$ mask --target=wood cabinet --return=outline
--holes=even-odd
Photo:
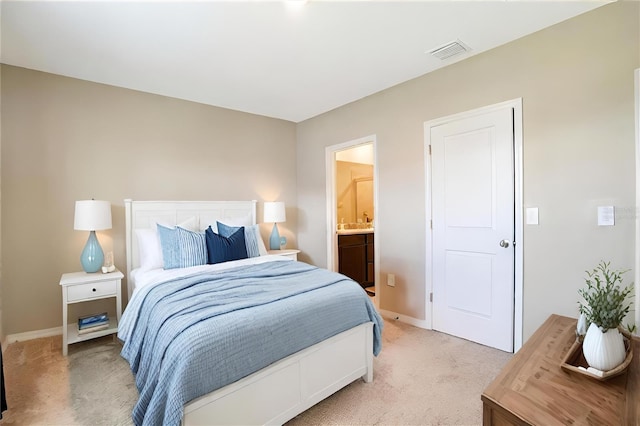
[[[576,319],[552,315],[514,356],[481,396],[483,403],[483,422],[485,426],[494,425],[640,425],[640,362],[637,355],[640,351],[640,341],[637,337],[632,339],[634,358],[625,373],[605,381],[599,381],[589,377],[565,371],[561,368],[561,362],[575,340]]]
[[[339,272],[351,278],[358,283],[364,288],[374,286],[374,233],[365,233],[361,234],[338,235]]]

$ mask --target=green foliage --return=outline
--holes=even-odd
[[[629,271],[613,271],[609,269],[610,262],[601,261],[592,271],[586,271],[587,275],[585,279],[586,283],[586,288],[578,290],[579,294],[585,299],[585,304],[578,301],[580,312],[585,314],[586,318],[589,323],[594,323],[604,332],[609,329],[618,327],[630,309],[631,302],[626,302],[633,290],[633,283],[622,289],[622,275]]]

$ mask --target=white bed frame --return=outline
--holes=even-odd
[[[281,424],[291,419],[360,377],[366,382],[373,381],[373,323],[369,322],[355,327],[283,359],[236,382],[187,403],[184,408],[183,425],[240,425]],[[256,201],[136,201],[125,199],[126,227],[127,278],[129,298],[135,286],[131,279],[131,271],[138,266],[138,252],[135,229],[153,227],[156,223],[177,224],[195,216],[201,230],[218,220],[251,216],[252,223],[256,223]]]

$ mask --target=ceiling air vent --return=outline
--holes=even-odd
[[[428,53],[432,55],[432,56],[441,60],[444,60],[449,58],[466,52],[472,50],[459,40],[454,41],[444,45],[431,50]]]

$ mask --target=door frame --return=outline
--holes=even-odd
[[[431,220],[432,221],[432,174],[430,149],[431,141],[431,128],[436,126],[502,109],[513,108],[514,140],[513,160],[514,164],[514,222],[515,226],[514,233],[515,244],[514,249],[514,331],[513,340],[514,352],[518,351],[522,345],[523,333],[523,215],[522,142],[523,138],[522,127],[522,97],[511,100],[427,121],[424,124],[425,174],[426,202],[425,226],[426,232],[425,245],[425,318],[428,328],[433,328],[433,304],[431,300],[431,295],[433,291],[433,272],[432,268],[433,260]]]
[[[635,324],[640,329],[640,68],[634,70],[634,88],[635,118],[635,141],[636,179],[635,183],[636,187],[635,242],[635,302],[634,306],[635,310]],[[636,335],[640,335],[640,331],[636,330]]]
[[[362,145],[371,144],[373,148],[373,178],[374,224],[375,234],[380,230],[378,192],[379,175],[377,160],[377,139],[376,134],[338,144],[332,145],[325,148],[326,177],[326,198],[327,262],[327,269],[337,272],[337,258],[338,254],[337,245],[337,230],[336,178],[335,155],[337,152],[356,147]],[[379,268],[380,264],[379,253],[379,244],[374,241],[374,285],[376,296],[374,299],[374,306],[379,307],[380,294],[379,289]]]

